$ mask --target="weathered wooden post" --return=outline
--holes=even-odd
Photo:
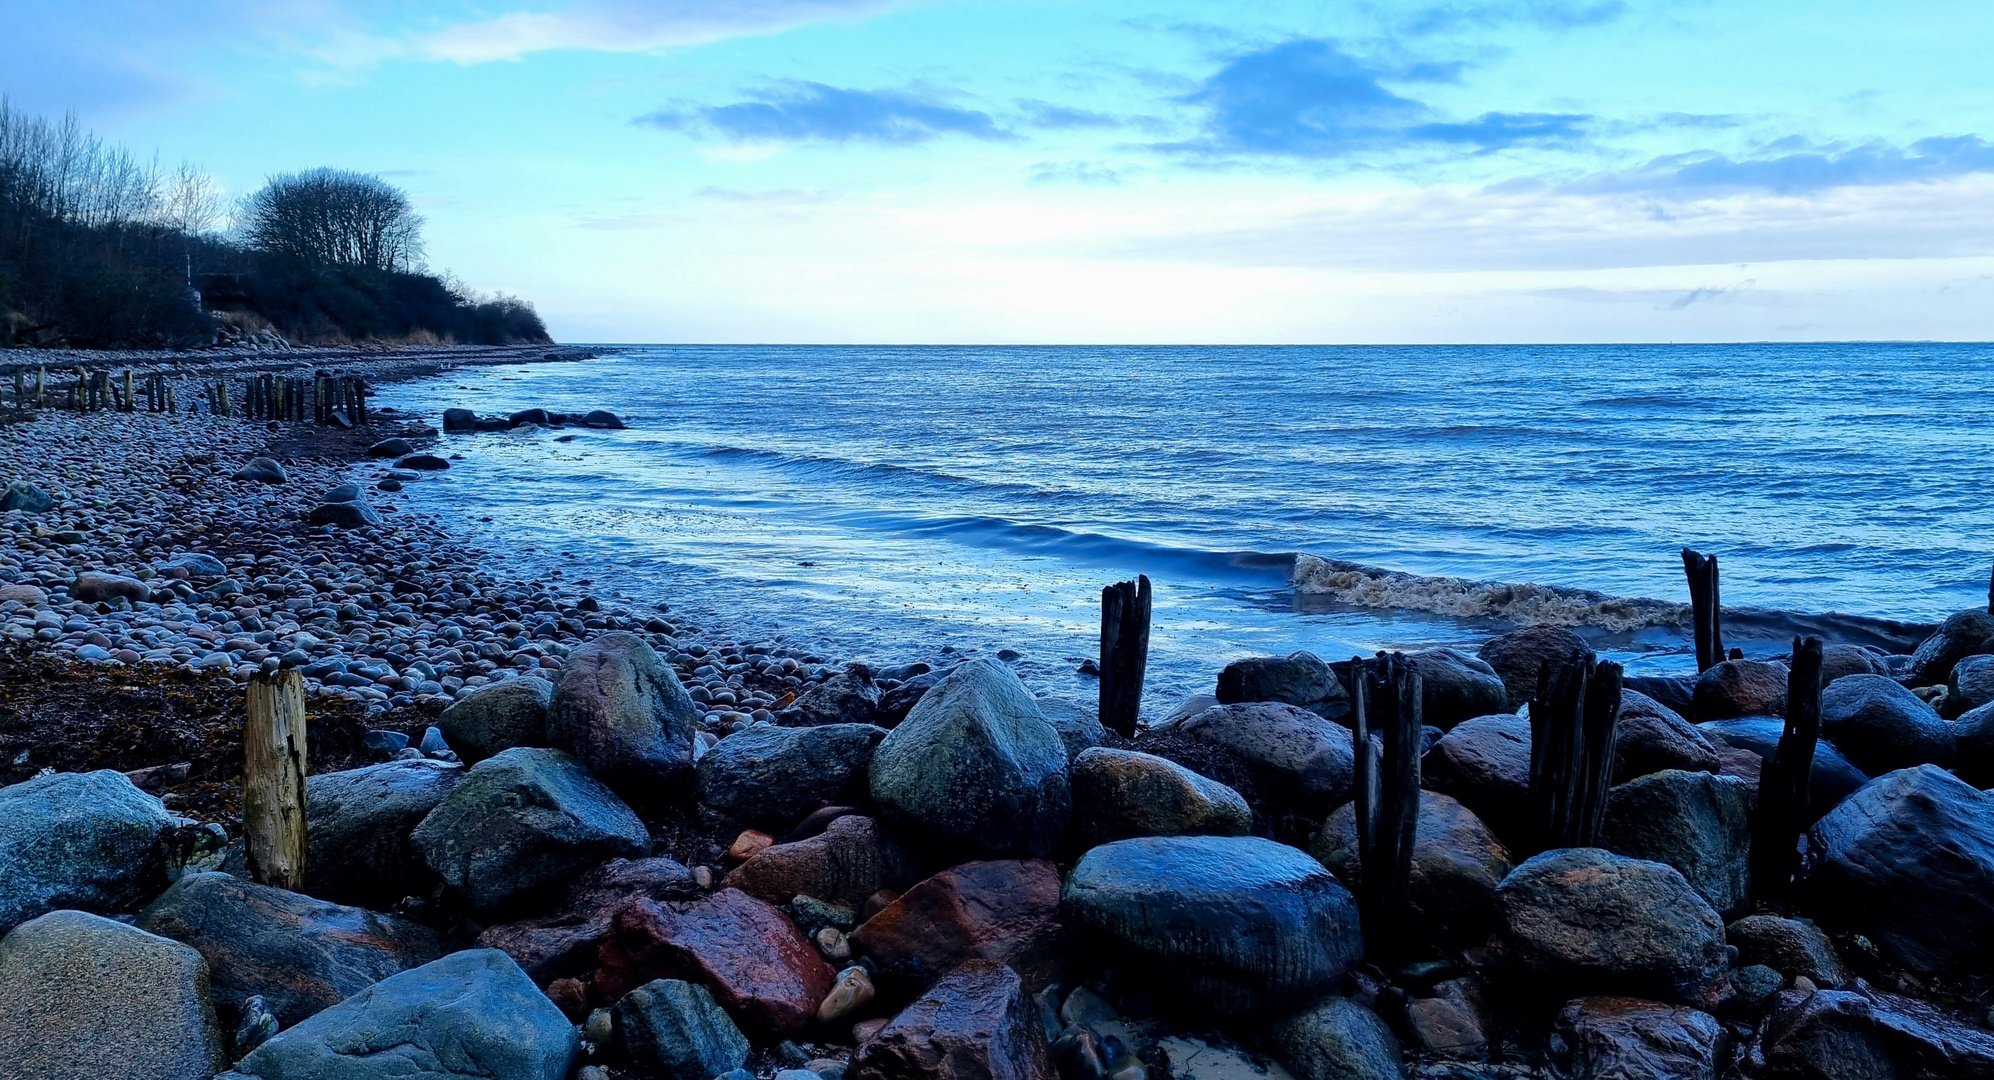
[[[26,383],[24,372],[17,367],[13,373],[14,395],[14,403],[16,411],[25,410],[28,405],[26,394]],[[1990,590],[1990,596],[1994,598],[1994,590]]]
[[[1353,658],[1350,668],[1356,773],[1356,828],[1360,878],[1359,905],[1367,952],[1374,962],[1392,964],[1402,957],[1405,925],[1411,916],[1411,869],[1418,822],[1422,736],[1422,686],[1419,674],[1401,654],[1378,654],[1376,680],[1361,659]]]
[[[1151,584],[1146,575],[1139,575],[1137,581],[1117,583],[1103,588],[1100,651],[1099,719],[1104,726],[1126,737],[1134,736],[1145,674],[1151,622]]]
[[[1701,672],[1725,660],[1725,651],[1722,643],[1718,561],[1715,555],[1704,555],[1686,547],[1681,552],[1691,597],[1693,631],[1698,668]]]
[[[1617,663],[1599,663],[1589,650],[1581,650],[1560,666],[1547,661],[1540,671],[1538,691],[1530,703],[1531,732],[1530,797],[1532,821],[1538,833],[1539,850],[1595,845],[1600,830],[1611,781],[1621,693],[1621,668]]]
[[[128,367],[123,374],[123,400],[121,404],[123,411],[131,412],[136,411],[133,393],[133,371]]]
[[[356,426],[366,426],[368,422],[366,399],[366,385],[364,377],[355,377],[355,405],[357,412],[352,418]]]
[[[256,882],[296,891],[303,887],[306,869],[306,778],[308,770],[304,683],[300,672],[288,669],[269,674],[259,673],[251,678],[246,699],[247,717],[244,730],[243,819],[248,865]]]
[[[1755,805],[1751,854],[1751,889],[1756,900],[1783,900],[1799,867],[1799,838],[1808,826],[1811,772],[1820,733],[1823,647],[1820,637],[1794,638],[1789,676],[1788,701],[1783,731],[1773,757],[1763,764]]]

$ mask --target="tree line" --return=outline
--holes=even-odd
[[[71,114],[56,122],[23,112],[0,97],[0,346],[177,347],[209,345],[231,330],[272,328],[296,343],[395,340],[497,344],[551,340],[530,303],[506,296],[481,297],[427,270],[421,234],[424,222],[403,192],[376,176],[326,167],[270,177],[262,188],[231,204],[210,177],[189,163],[168,169],[91,135]]]

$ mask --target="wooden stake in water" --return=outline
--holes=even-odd
[[[1693,631],[1699,673],[1726,660],[1721,631],[1721,614],[1718,561],[1715,555],[1705,555],[1684,547],[1682,557],[1691,598]]]
[[[1823,645],[1819,637],[1794,638],[1784,728],[1773,757],[1764,763],[1757,792],[1751,853],[1751,883],[1754,898],[1772,900],[1783,899],[1800,864],[1799,839],[1808,826],[1811,772],[1820,733]]]
[[[1100,648],[1099,720],[1106,727],[1130,738],[1135,732],[1144,680],[1151,621],[1151,584],[1145,574],[1133,582],[1121,582],[1103,588],[1102,594],[1102,614]]]
[[[306,720],[303,677],[297,670],[288,670],[253,676],[247,692],[244,735],[243,816],[248,863],[253,878],[260,883],[297,891],[304,885],[306,867]]]
[[[1422,686],[1419,674],[1401,654],[1378,654],[1375,678],[1360,658],[1352,658],[1350,672],[1355,758],[1355,798],[1360,914],[1369,958],[1387,967],[1402,959],[1406,927],[1413,919],[1410,896],[1412,861],[1418,823],[1422,734]],[[1378,738],[1372,738],[1374,712]]]
[[[1595,845],[1601,827],[1612,774],[1622,684],[1619,664],[1597,662],[1590,650],[1581,650],[1561,665],[1547,660],[1541,669],[1538,690],[1528,706],[1531,730],[1530,803],[1538,850]]]

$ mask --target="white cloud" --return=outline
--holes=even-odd
[[[863,18],[902,4],[902,0],[609,0],[595,0],[552,11],[518,11],[488,19],[455,25],[416,40],[418,54],[464,64],[517,59],[535,52],[558,50],[632,52],[704,44],[735,37],[772,34],[814,22]]]

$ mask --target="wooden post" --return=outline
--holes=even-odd
[[[176,394],[174,386],[168,385],[165,390],[165,411],[170,412],[176,411]]]
[[[34,399],[36,408],[44,407],[44,394],[47,372],[45,366],[38,367],[34,387]]]
[[[1722,641],[1718,562],[1714,555],[1705,555],[1684,547],[1682,557],[1691,597],[1693,634],[1699,673],[1724,661],[1725,653]]]
[[[1751,856],[1751,888],[1754,899],[1783,900],[1801,863],[1797,843],[1809,824],[1811,772],[1820,733],[1823,647],[1820,637],[1794,638],[1789,678],[1788,699],[1783,731],[1774,754],[1762,767],[1753,820]]]
[[[1621,667],[1613,663],[1598,663],[1590,650],[1580,650],[1561,665],[1547,660],[1540,672],[1538,691],[1529,705],[1532,736],[1530,775],[1530,807],[1539,850],[1595,845],[1599,833],[1611,782],[1621,691]]]
[[[1135,582],[1122,582],[1105,587],[1102,592],[1102,613],[1100,647],[1099,719],[1103,725],[1126,737],[1134,736],[1145,674],[1151,622],[1151,584],[1146,575],[1140,575]]]
[[[307,743],[303,677],[294,669],[252,676],[247,693],[247,718],[244,730],[243,817],[248,864],[256,882],[298,891],[305,881]]]
[[[357,414],[353,419],[356,426],[365,426],[368,422],[366,399],[366,385],[364,377],[355,377],[355,398]]]
[[[25,410],[28,405],[25,390],[25,379],[23,371],[18,368],[13,372],[14,392],[14,402],[16,410]],[[1994,600],[1994,588],[1990,588],[1990,598]]]
[[[1360,917],[1369,957],[1382,965],[1394,965],[1403,955],[1404,929],[1411,917],[1411,873],[1419,810],[1422,690],[1420,675],[1401,654],[1378,654],[1376,681],[1361,659],[1353,659],[1350,669],[1356,769],[1356,823],[1360,872]],[[1377,714],[1378,747],[1371,735],[1373,711]],[[1372,688],[1379,692],[1373,705]]]
[[[130,412],[135,411],[135,400],[133,394],[133,371],[128,367],[123,374],[123,398],[122,407],[124,411]]]

